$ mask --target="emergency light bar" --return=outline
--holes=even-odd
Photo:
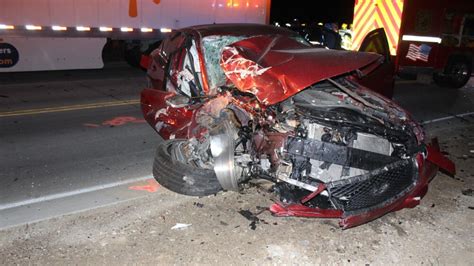
[[[437,43],[441,43],[441,38],[437,37],[424,36],[408,35],[403,35],[402,38],[403,41],[409,41],[426,42]]]

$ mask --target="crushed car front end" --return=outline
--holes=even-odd
[[[311,47],[287,34],[255,34],[251,36],[226,36],[212,35],[196,41],[202,45],[199,60],[203,79],[210,85],[205,96],[191,97],[185,104],[175,106],[166,99],[174,99],[180,90],[160,92],[152,89],[143,90],[142,97],[143,110],[148,122],[165,138],[179,138],[160,145],[155,159],[154,176],[163,185],[174,191],[189,195],[211,194],[221,190],[240,190],[241,184],[253,179],[265,179],[272,182],[277,201],[269,208],[276,216],[296,216],[330,218],[340,218],[341,228],[348,228],[362,224],[392,211],[417,206],[428,189],[428,184],[440,168],[454,174],[454,164],[442,155],[435,139],[428,143],[421,127],[398,105],[358,83],[358,77],[378,67],[381,57],[375,54],[337,51]],[[170,104],[154,108],[153,101]],[[199,80],[196,75],[188,75],[190,80]]]

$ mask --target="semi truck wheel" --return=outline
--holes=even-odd
[[[126,49],[124,54],[124,58],[125,60],[130,66],[138,68],[140,67],[140,62],[141,54],[140,47],[138,46],[134,46],[134,47]]]

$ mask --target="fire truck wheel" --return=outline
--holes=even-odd
[[[448,77],[446,77],[444,73],[435,72],[434,74],[433,72],[433,80],[437,86],[438,85],[440,87],[449,87],[448,84]]]
[[[447,86],[453,88],[460,88],[464,86],[469,80],[471,76],[472,70],[472,66],[470,60],[465,57],[452,57],[448,62],[445,70],[445,74],[447,77]]]

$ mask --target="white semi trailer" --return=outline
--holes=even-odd
[[[270,0],[0,0],[0,72],[38,71],[45,70],[90,69],[103,67],[102,51],[108,40],[124,40],[129,44],[127,49],[138,49],[145,50],[149,44],[159,41],[169,32],[175,29],[193,25],[219,23],[268,23],[270,7]]]

